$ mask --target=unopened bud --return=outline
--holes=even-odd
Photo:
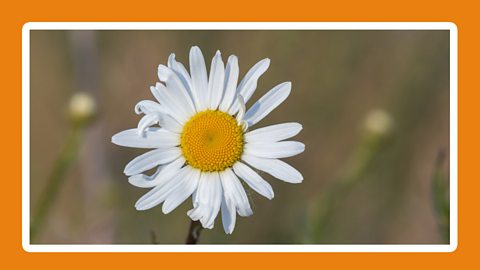
[[[73,95],[70,101],[69,110],[69,114],[73,121],[83,122],[91,119],[95,115],[96,109],[96,105],[95,101],[91,95],[87,93],[83,92],[78,92]]]
[[[390,133],[393,127],[393,120],[390,114],[383,110],[379,109],[374,109],[367,113],[364,125],[367,132],[375,135],[382,136],[386,135]]]

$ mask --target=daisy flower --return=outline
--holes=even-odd
[[[304,177],[294,168],[279,159],[296,155],[304,151],[304,144],[294,141],[284,141],[299,133],[302,127],[299,123],[282,123],[252,130],[249,129],[263,119],[287,98],[291,90],[291,82],[281,83],[270,90],[246,111],[245,105],[256,90],[258,78],[269,68],[270,60],[264,59],[255,64],[238,84],[239,70],[237,57],[233,55],[229,56],[226,67],[218,50],[213,59],[208,77],[204,58],[200,49],[195,46],[190,49],[189,61],[190,74],[182,63],[176,61],[174,53],[169,56],[168,66],[158,65],[158,77],[161,82],[149,88],[158,102],[147,100],[140,101],[135,107],[135,113],[144,115],[139,122],[137,128],[122,131],[112,137],[112,142],[121,146],[154,149],[135,158],[126,165],[124,172],[128,177],[131,184],[138,187],[152,189],[138,200],[135,205],[136,210],[146,210],[163,203],[162,212],[168,214],[192,195],[193,208],[186,213],[194,221],[200,221],[204,228],[213,228],[216,217],[221,211],[223,227],[226,233],[231,234],[234,230],[237,212],[240,216],[249,216],[253,213],[241,179],[252,189],[268,199],[272,199],[274,195],[273,189],[254,169],[265,172],[285,182],[294,183],[301,183]],[[144,173],[155,167],[157,171],[150,176]]]

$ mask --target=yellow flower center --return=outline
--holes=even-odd
[[[225,112],[210,110],[206,110],[195,115],[185,124],[181,136],[181,145],[182,153],[189,165],[206,172],[222,171],[231,166],[240,159],[243,149],[243,131],[241,126],[239,126],[235,118]]]

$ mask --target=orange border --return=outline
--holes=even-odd
[[[137,1],[124,6],[118,1],[101,2],[88,0],[77,3],[44,0],[33,3],[18,1],[2,8],[3,41],[1,45],[3,54],[2,75],[6,84],[3,88],[4,101],[0,107],[3,118],[2,146],[5,172],[1,202],[3,211],[1,256],[3,263],[19,269],[28,268],[63,268],[74,269],[97,268],[169,268],[190,267],[229,268],[236,267],[249,268],[256,267],[269,268],[327,267],[404,268],[451,268],[478,264],[477,245],[480,236],[476,192],[480,184],[474,176],[476,162],[474,153],[478,148],[479,129],[466,127],[466,121],[475,121],[475,102],[480,95],[474,86],[479,56],[476,50],[479,44],[477,7],[456,1],[454,6],[432,1],[415,1],[407,0],[397,3],[386,1],[358,1],[354,3],[305,1],[283,4],[278,1],[265,2],[245,0],[239,2],[213,1],[196,1],[191,4],[181,0],[181,6],[174,6],[173,1]],[[21,27],[27,21],[450,21],[457,24],[459,35],[459,232],[459,248],[453,253],[429,254],[422,253],[414,254],[367,254],[363,253],[349,254],[207,254],[123,254],[34,254],[23,251],[21,244],[21,56]]]

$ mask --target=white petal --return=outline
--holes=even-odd
[[[242,155],[242,160],[249,164],[251,166],[259,170],[266,172],[274,177],[286,182],[291,183],[302,183],[303,177],[300,172],[288,164],[282,161],[277,159],[273,159],[261,158],[246,154]]]
[[[224,230],[226,234],[231,234],[233,231],[235,227],[236,219],[236,214],[235,207],[234,203],[230,200],[223,197],[221,207],[222,221]]]
[[[190,197],[197,188],[200,175],[200,171],[192,168],[188,174],[181,179],[177,179],[180,183],[167,197],[162,207],[163,214],[167,214],[172,211],[182,203],[189,197]]]
[[[302,129],[302,125],[298,123],[281,123],[283,124],[278,124],[256,129],[245,133],[244,138],[247,143],[273,142],[275,142],[290,138],[298,134]]]
[[[152,94],[159,103],[162,103],[166,101],[164,100],[162,100],[162,96],[160,95],[158,91],[160,91],[154,86],[150,86],[150,90]]]
[[[158,121],[160,126],[165,129],[175,133],[181,133],[183,129],[183,126],[176,120],[172,117],[166,114],[158,114]]]
[[[175,54],[172,53],[169,57],[168,60],[168,67],[172,69],[177,75],[178,77],[182,82],[182,83],[189,93],[189,94],[194,102],[195,104],[196,102],[192,93],[192,88],[193,88],[190,76],[185,68],[183,64],[175,60]]]
[[[238,113],[236,117],[237,122],[239,122],[243,121],[245,113],[245,103],[243,97],[241,95],[237,95],[237,102],[239,105],[239,109]]]
[[[163,65],[159,65],[158,68],[158,77],[160,81],[165,82],[169,76],[170,70],[169,68]]]
[[[168,163],[176,159],[181,155],[181,150],[177,147],[166,149],[156,149],[143,154],[135,158],[127,164],[125,168],[124,173],[128,176],[141,173],[162,164]]]
[[[227,112],[234,100],[236,96],[236,90],[238,79],[239,72],[238,59],[235,55],[231,55],[228,60],[225,71],[224,94],[222,101],[219,107],[219,110]]]
[[[271,60],[267,58],[260,61],[251,68],[247,73],[240,83],[237,88],[237,93],[242,95],[246,104],[250,98],[253,94],[257,86],[257,82],[259,78],[268,68]],[[232,115],[238,111],[239,107],[234,102],[228,112]]]
[[[160,104],[150,100],[142,100],[136,104],[135,109],[136,114],[148,114],[161,112],[163,111],[161,106]]]
[[[139,136],[141,136],[145,133],[146,129],[158,123],[158,113],[150,113],[152,114],[147,114],[141,118],[141,119],[138,124],[137,128],[137,132]]]
[[[245,119],[250,127],[251,126],[257,123],[269,114],[273,110],[278,106],[287,98],[290,93],[291,89],[291,82],[286,82],[281,84],[280,84],[275,87],[268,92],[262,97],[247,111],[245,115]]]
[[[190,73],[193,87],[192,92],[194,99],[197,103],[196,105],[197,111],[201,111],[207,108],[207,95],[208,84],[206,67],[203,55],[201,51],[197,46],[193,46],[190,51],[189,59],[190,63]]]
[[[185,113],[185,111],[178,108],[167,93],[168,91],[164,85],[160,83],[157,83],[156,86],[152,86],[151,89],[152,93],[156,93],[156,94],[159,98],[161,101],[162,106],[167,113],[176,120],[180,123],[183,124],[189,119],[188,113]]]
[[[273,199],[274,195],[273,189],[268,182],[267,182],[259,175],[248,166],[240,162],[236,162],[233,167],[234,172],[250,186],[254,190],[258,193],[265,197],[269,199]]]
[[[139,174],[130,176],[128,180],[130,184],[142,188],[149,188],[157,186],[162,185],[176,175],[181,168],[185,164],[185,160],[183,157],[179,157],[178,159],[168,164],[158,167],[156,173],[150,176],[143,174]]]
[[[281,141],[283,142],[263,143],[249,143],[245,144],[244,151],[245,154],[250,154],[258,157],[271,158],[284,158],[293,156],[303,152],[306,146],[302,143],[294,141]]]
[[[202,173],[196,193],[194,201],[194,208],[186,213],[191,217],[192,220],[199,220],[204,228],[213,229],[214,221],[219,212],[222,199],[223,195],[222,190],[222,186],[217,172],[212,173]]]
[[[165,102],[162,95],[159,92],[159,88],[158,88],[155,86],[150,86],[150,90],[152,94],[157,100],[160,104]],[[169,109],[166,105],[167,108],[167,112],[170,113]],[[157,82],[156,85],[157,85],[161,84]]]
[[[144,148],[170,148],[180,144],[180,139],[179,135],[160,128],[147,128],[143,134],[143,136],[139,135],[137,129],[131,129],[120,132],[116,134],[112,138],[112,142],[118,145],[127,147]]]
[[[158,205],[164,201],[166,196],[166,191],[164,187],[168,185],[165,185],[161,186],[157,186],[138,199],[135,205],[136,210],[141,211],[147,210],[152,208]],[[166,184],[171,183],[175,180],[174,179],[170,179],[170,181]]]
[[[159,65],[159,75],[162,69],[165,77],[164,82],[165,80],[167,90],[167,94],[174,106],[176,107],[177,111],[182,111],[188,118],[193,115],[196,111],[195,106],[187,90],[175,72],[167,67],[163,66],[164,65]]]
[[[133,185],[134,186],[144,188],[150,188],[156,186],[154,183],[152,186],[153,181],[163,169],[164,166],[159,166],[154,174],[150,175],[143,174],[139,174],[133,175],[128,178],[129,183]]]
[[[233,171],[229,168],[228,168],[220,174],[220,176],[225,197],[232,201],[235,205],[239,215],[244,216],[249,216],[253,214],[249,202],[248,197],[242,185]]]
[[[206,208],[196,207],[192,209],[188,211],[187,210],[187,214],[193,221],[197,221],[205,215],[203,212],[204,209]],[[196,193],[195,191],[192,195],[192,198],[197,197]],[[203,224],[202,225],[203,227]]]
[[[193,221],[197,221],[205,215],[205,211],[208,210],[204,207],[200,207],[199,202],[203,196],[208,196],[208,194],[204,194],[207,190],[204,185],[204,183],[208,177],[209,173],[203,173],[203,171],[200,175],[199,181],[197,189],[192,195],[192,200],[194,208],[188,211],[187,210],[187,214]]]
[[[185,178],[191,171],[191,167],[185,166],[177,172],[175,176],[165,180],[164,184],[158,185],[140,198],[135,204],[135,208],[140,211],[147,210],[161,203],[182,183],[181,180]]]
[[[189,119],[191,112],[183,106],[183,102],[176,98],[178,97],[172,95],[173,91],[170,91],[173,89],[169,89],[164,85],[158,82],[155,87],[158,89],[157,94],[160,95],[163,101],[162,103],[163,107],[168,108],[168,114],[175,118],[175,119],[181,123],[185,122]]]
[[[209,104],[209,108],[213,110],[217,109],[220,103],[223,96],[224,85],[225,71],[224,63],[223,63],[220,51],[217,51],[216,55],[213,57],[211,65],[210,74],[208,85]]]
[[[211,211],[209,216],[210,217],[205,219],[205,227],[212,228],[213,228],[214,222],[218,214],[220,209],[223,196],[223,191],[221,181],[218,173],[216,172],[212,174],[215,176],[214,179],[212,179],[215,184],[213,188],[212,187],[211,198],[211,202],[210,207]]]

